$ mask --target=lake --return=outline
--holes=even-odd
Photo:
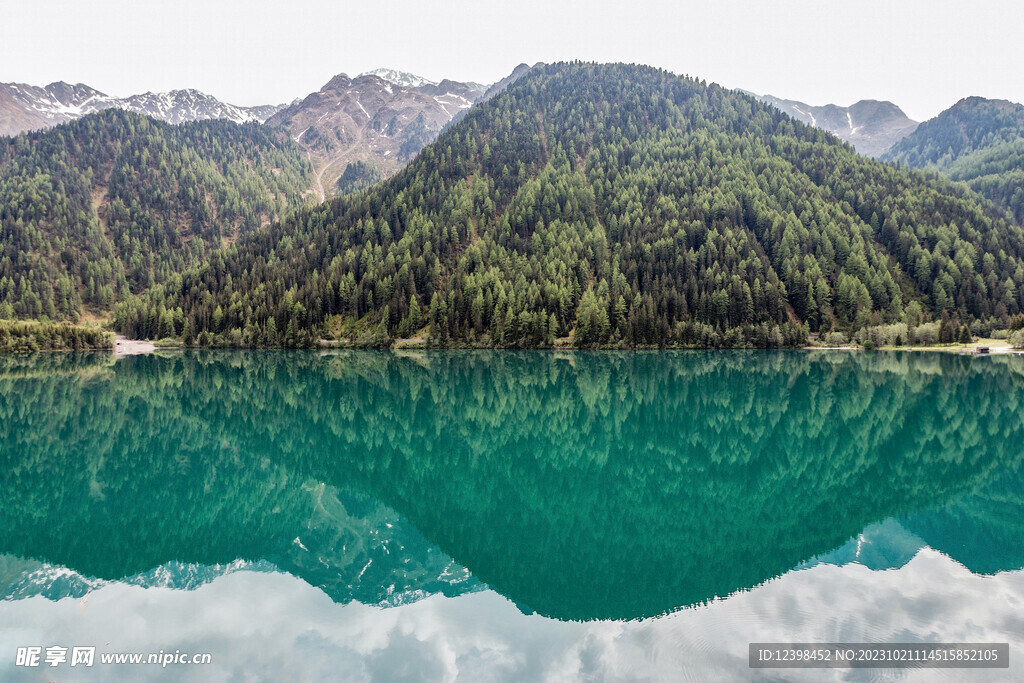
[[[210,352],[129,357],[115,362],[110,354],[0,356],[0,678],[15,680],[262,680],[669,680],[804,679],[1019,680],[1024,636],[1024,357],[969,358],[939,353],[764,352]],[[1010,642],[1010,670],[750,670],[747,658],[751,642]],[[18,667],[15,652],[26,646],[96,646],[96,666]],[[101,653],[173,653],[210,653],[210,665],[100,664]]]

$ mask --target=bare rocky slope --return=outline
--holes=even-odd
[[[285,127],[295,142],[305,148],[316,169],[321,197],[328,197],[338,192],[338,181],[349,169],[348,179],[357,168],[385,177],[399,171],[424,146],[433,141],[444,127],[484,95],[485,86],[446,80],[435,83],[411,74],[382,69],[352,78],[343,73],[334,77],[319,90],[281,110],[267,120],[267,125]]]

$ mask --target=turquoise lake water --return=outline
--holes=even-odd
[[[109,354],[0,356],[0,678],[223,680],[620,680],[1020,679],[1024,649],[1024,357],[971,358],[935,353],[763,352],[263,352],[176,352],[114,361]],[[892,642],[1010,642],[1011,669],[999,671],[750,671],[747,643],[773,641]],[[210,666],[18,667],[14,653],[27,645],[97,646],[99,652],[209,652]]]

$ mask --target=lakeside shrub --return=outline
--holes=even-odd
[[[824,334],[819,337],[819,344],[825,346],[833,347],[834,346],[842,346],[847,345],[849,341],[846,335],[837,331],[832,331]]]
[[[859,344],[866,345],[869,341],[874,347],[889,346],[901,346],[907,344],[910,337],[907,324],[902,323],[894,323],[896,324],[866,327],[857,331],[854,338]]]
[[[912,329],[910,343],[914,345],[924,346],[937,344],[939,342],[940,322],[936,321],[931,323],[925,323],[917,326]]]
[[[0,320],[0,352],[30,352],[52,350],[75,350],[111,348],[113,343],[113,335],[109,332],[95,328],[73,325],[66,323],[48,323],[29,321],[18,321]]]

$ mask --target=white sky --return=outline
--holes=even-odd
[[[354,74],[384,65],[429,77],[494,82],[520,64],[574,59],[645,63],[731,86],[817,104],[847,104],[866,98],[893,100],[917,121],[932,117],[962,97],[976,95],[1024,102],[1024,4],[1015,0],[780,0],[776,1],[690,0],[503,0],[300,0],[294,4],[277,0],[0,0],[0,81],[43,85],[56,80],[83,82],[114,96],[193,86],[237,105],[285,102],[312,92],[338,73]]]

